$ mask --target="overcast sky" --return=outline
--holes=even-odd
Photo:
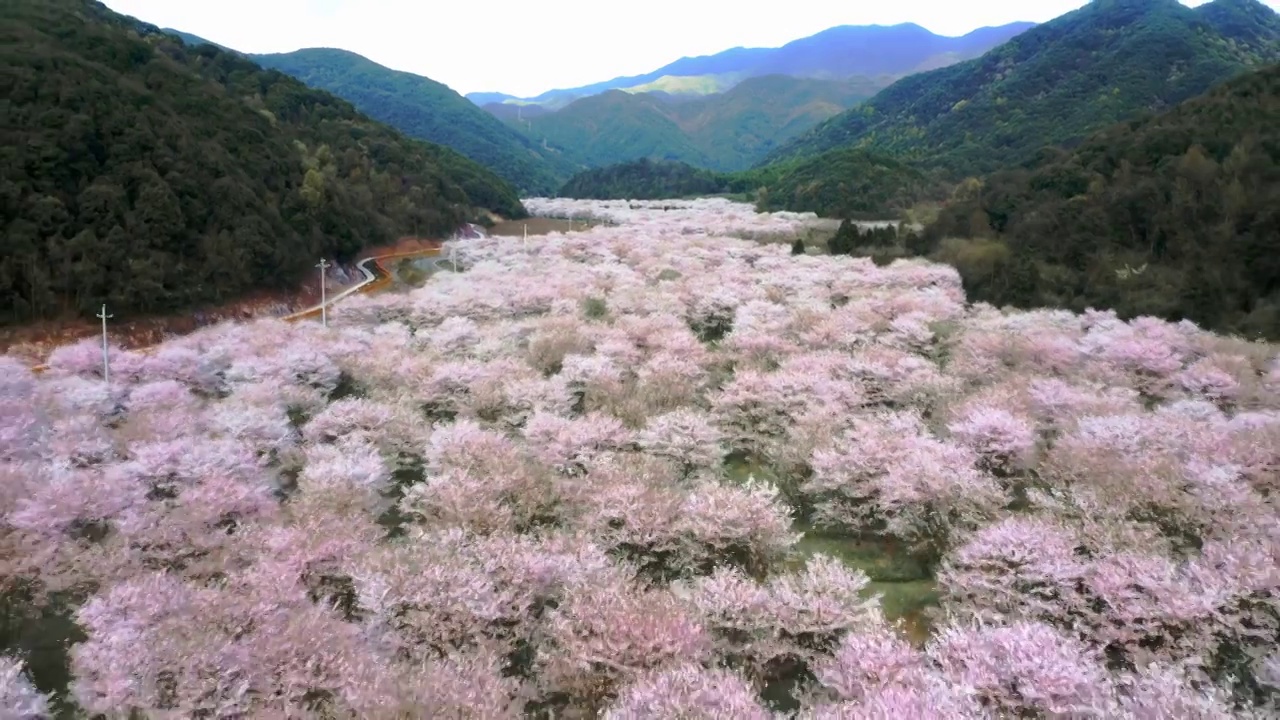
[[[756,4],[762,12],[747,12],[754,3],[741,0],[641,0],[637,2],[590,0],[293,0],[103,0],[110,8],[156,25],[189,32],[240,51],[255,53],[286,52],[305,47],[335,47],[353,51],[388,67],[427,76],[460,92],[497,91],[525,97],[555,88],[567,88],[653,70],[681,57],[711,54],[733,47],[775,47],[833,26],[915,22],[938,34],[960,35],[979,27],[1022,21],[1043,22],[1085,4],[1080,0],[972,0],[965,2],[934,0],[897,0],[891,2],[792,0]],[[1265,0],[1271,7],[1280,7],[1280,0]]]

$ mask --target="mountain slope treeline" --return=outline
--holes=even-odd
[[[1027,306],[1043,305],[1080,310],[1090,306],[1112,308],[1125,317],[1143,315],[1192,320],[1207,328],[1280,340],[1280,122],[1280,64],[1231,81],[1162,115],[1117,125],[1093,136],[1072,151],[1045,150],[1033,161],[964,184],[925,234],[925,250],[958,265],[972,300]]]
[[[620,199],[641,200],[707,196],[754,190],[754,184],[749,181],[735,179],[729,175],[695,167],[683,162],[643,159],[587,170],[576,175],[558,191],[560,197],[583,199],[614,200]]]
[[[646,159],[588,170],[578,174],[560,189],[559,196],[583,199],[630,199],[641,200],[729,194],[754,194],[758,211],[788,209],[841,218],[866,217],[880,218],[931,197],[930,191],[938,186],[918,170],[896,160],[855,149],[829,151],[816,158],[732,173],[715,172],[674,161],[657,161]]]
[[[90,314],[105,302],[115,314],[162,312],[227,299],[256,287],[288,287],[322,257],[347,259],[366,246],[388,243],[405,234],[440,236],[487,210],[507,216],[525,215],[515,191],[501,179],[451,150],[410,139],[357,113],[349,103],[208,44],[194,49],[154,28],[85,0],[8,0],[0,11],[1,121],[7,140],[0,152],[0,223],[4,230],[0,269],[0,322],[22,321],[74,311]]]
[[[551,193],[567,178],[580,169],[557,151],[544,149],[446,86],[428,78],[384,67],[355,53],[330,48],[311,48],[283,54],[249,55],[254,62],[290,75],[313,87],[330,92],[349,101],[360,111],[413,137],[450,147],[493,171],[527,195],[545,195]]]
[[[1222,81],[1280,58],[1280,17],[1254,0],[1218,0],[1191,10],[1175,0],[1095,0],[1084,7],[1026,31],[979,58],[899,80],[863,104],[830,119],[769,154],[764,163],[815,155],[840,146],[862,147],[939,167],[960,175],[985,173],[1032,157],[1042,146],[1073,143],[1094,131],[1144,113],[1157,112],[1203,92]]]
[[[872,217],[881,218],[905,209],[930,196],[930,191],[937,186],[920,170],[892,158],[853,148],[844,148],[827,152],[815,157],[748,172],[745,176],[755,178],[758,190],[757,207],[762,211],[790,210],[796,212],[813,212],[821,216],[841,218]]]

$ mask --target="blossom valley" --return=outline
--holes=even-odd
[[[724,200],[629,203],[529,199],[530,212],[607,222],[570,234],[454,241],[459,272],[439,271],[420,288],[355,297],[334,307],[328,322],[219,324],[145,351],[110,350],[110,384],[102,380],[102,349],[95,339],[57,349],[39,376],[16,359],[0,358],[0,534],[8,655],[0,659],[0,716],[32,719],[64,713],[125,717],[540,718],[1266,718],[1280,711],[1280,358],[1276,348],[1143,317],[1126,322],[1107,312],[1011,311],[966,303],[956,270],[914,259],[883,266],[848,256],[792,255],[788,241],[809,219],[801,214],[760,214]],[[61,617],[63,641],[40,643],[14,628],[49,628]]]

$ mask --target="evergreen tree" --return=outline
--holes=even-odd
[[[841,223],[835,235],[829,242],[829,249],[831,255],[849,255],[858,244],[859,230],[847,216]]]

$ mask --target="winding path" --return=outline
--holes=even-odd
[[[360,282],[327,298],[325,302],[280,318],[286,321],[291,322],[320,315],[322,307],[328,308],[354,294],[371,292],[389,285],[393,282],[393,275],[389,269],[383,265],[383,261],[407,258],[436,258],[434,264],[439,265],[442,246],[436,248],[417,250],[374,256],[358,261],[357,267],[365,277]],[[48,369],[47,363],[32,367],[32,372],[41,373]],[[157,346],[153,345],[134,349],[145,354]]]
[[[381,261],[408,258],[437,258],[434,262],[438,264],[441,248],[426,249],[375,256],[359,261],[356,266],[364,274],[364,280],[326,299],[324,303],[284,316],[280,319],[291,322],[301,319],[320,315],[322,307],[330,307],[353,294],[372,291],[389,285],[393,280],[393,273],[383,265]]]

